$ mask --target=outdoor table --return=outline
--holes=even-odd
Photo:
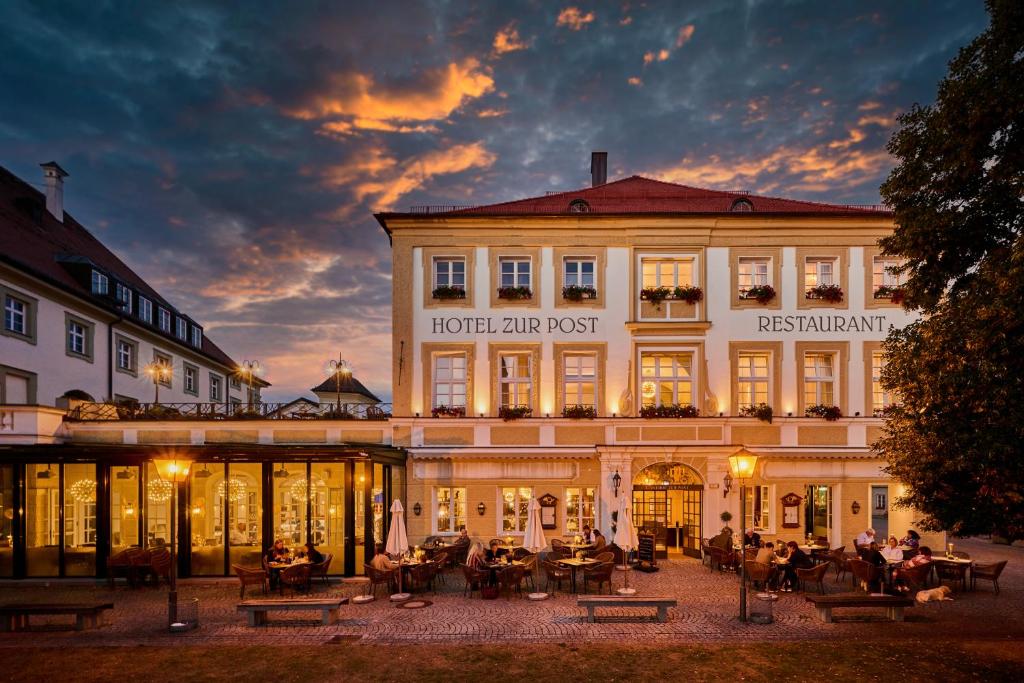
[[[497,585],[497,572],[503,570],[510,566],[524,566],[524,562],[516,560],[509,563],[503,562],[494,562],[484,563],[482,566],[488,570],[490,574],[490,585]]]
[[[576,584],[577,569],[589,566],[601,564],[600,562],[594,559],[586,558],[583,559],[571,558],[558,559],[558,563],[570,568],[571,574],[572,592],[577,593]]]
[[[966,565],[967,569],[964,574],[963,579],[963,587],[964,591],[969,590],[968,574],[973,571],[974,561],[969,559],[956,557],[940,556],[937,557],[933,556],[932,561],[934,563],[944,563],[956,565]]]
[[[291,562],[268,562],[267,566],[269,570],[269,574],[268,579],[270,583],[270,587],[273,589],[275,585],[279,583],[279,576],[281,571],[291,566],[306,564],[308,564],[308,560],[304,558],[298,558]]]
[[[589,550],[594,548],[596,546],[593,543],[585,544],[565,543],[564,546],[570,550],[574,557],[577,552]]]

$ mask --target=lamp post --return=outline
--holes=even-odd
[[[171,563],[169,573],[170,590],[168,596],[168,628],[177,623],[176,548],[178,543],[177,534],[177,503],[178,483],[186,478],[191,464],[189,460],[177,457],[155,459],[154,464],[160,477],[165,481],[169,481],[172,485],[170,524],[170,555]]]
[[[144,372],[151,377],[154,384],[155,394],[154,403],[159,404],[159,386],[161,381],[168,379],[171,375],[171,368],[165,363],[161,361],[155,361],[144,366]]]
[[[732,477],[740,483],[740,518],[741,522],[740,579],[740,621],[747,622],[745,567],[745,508],[746,482],[754,473],[758,457],[745,448],[741,448],[728,458]]]
[[[248,398],[247,402],[250,412],[253,407],[253,378],[254,374],[258,374],[263,370],[259,360],[244,360],[241,365],[240,372],[246,375],[248,380]]]
[[[336,383],[336,413],[340,414],[340,389],[341,377],[344,373],[346,377],[351,374],[352,370],[350,365],[347,361],[343,359],[340,352],[337,360],[330,360],[328,364],[328,368],[334,375]]]

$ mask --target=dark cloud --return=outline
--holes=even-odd
[[[981,2],[758,2],[632,3],[460,2],[338,3],[37,3],[26,0],[0,4],[0,163],[35,182],[40,161],[58,159],[71,173],[65,197],[70,211],[177,304],[195,315],[231,354],[265,359],[278,397],[287,398],[317,383],[324,360],[342,350],[355,361],[359,376],[381,395],[389,391],[390,255],[387,240],[370,214],[383,206],[500,201],[585,184],[591,148],[609,150],[613,174],[645,173],[680,182],[854,203],[872,203],[891,162],[883,150],[898,114],[915,102],[930,102],[948,60],[988,23]]]

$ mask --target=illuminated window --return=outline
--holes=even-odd
[[[173,361],[172,357],[158,352],[154,351],[153,362],[159,364],[166,366],[169,371],[157,373],[158,381],[161,385],[170,388],[172,385],[172,375]]]
[[[436,507],[435,514],[435,533],[458,533],[466,524],[466,488],[436,487],[435,492]]]
[[[830,406],[835,405],[834,391],[835,383],[834,361],[835,357],[833,353],[810,352],[804,355],[804,394],[805,406],[821,405]]]
[[[467,358],[466,353],[434,355],[432,407],[437,408],[444,407],[466,409],[467,382]]]
[[[565,406],[577,406],[596,407],[596,365],[597,361],[596,354],[568,354],[563,355],[563,393]]]
[[[466,263],[465,258],[443,257],[433,259],[434,272],[433,273],[433,285],[435,289],[441,287],[448,287],[458,289],[465,289]]]
[[[758,352],[754,353],[740,352],[738,356],[737,371],[738,409],[746,408],[763,403],[769,404],[770,382],[769,367],[771,354]]]
[[[740,258],[738,262],[738,292],[741,297],[745,295],[750,288],[772,284],[770,281],[770,259],[766,258]]]
[[[527,258],[517,257],[515,258],[503,258],[499,259],[499,266],[500,278],[499,287],[503,288],[520,287],[531,288],[532,281],[531,276],[531,259]]]
[[[893,394],[884,390],[881,383],[881,376],[885,366],[885,358],[883,352],[879,351],[873,351],[871,357],[872,379],[872,405],[873,413],[876,413],[895,403]]]
[[[832,258],[808,258],[805,263],[805,291],[808,291],[818,286],[839,285],[836,276],[836,259]]]
[[[745,512],[746,520],[751,524],[747,527],[759,532],[767,532],[770,527],[770,521],[771,499],[769,493],[769,486],[765,485],[747,486],[746,493]]]
[[[526,528],[529,503],[533,495],[532,489],[525,487],[506,487],[500,489],[502,512],[499,533],[524,533]]]
[[[582,488],[573,487],[565,489],[565,534],[574,535],[581,533],[583,526],[595,527],[595,488]]]
[[[872,285],[873,292],[877,292],[881,287],[896,288],[902,287],[905,283],[906,278],[905,274],[897,274],[891,271],[903,264],[901,261],[896,259],[880,257],[873,258]]]
[[[692,286],[694,282],[694,259],[643,259],[642,264],[643,289],[648,289],[664,287],[671,288]]]
[[[528,407],[532,406],[532,358],[530,353],[501,353],[498,360],[500,366],[499,375],[499,392],[500,406],[505,408]]]
[[[670,405],[694,405],[694,384],[692,370],[692,353],[644,353],[641,357],[641,406]]]

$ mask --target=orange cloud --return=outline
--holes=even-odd
[[[677,49],[689,42],[693,35],[696,27],[691,23],[680,28],[677,37],[675,45]]]
[[[625,17],[619,21],[619,25],[622,26],[627,26],[631,24],[633,20],[631,16],[627,16]]]
[[[378,85],[371,76],[362,74],[346,74],[337,76],[331,92],[316,96],[304,107],[287,110],[285,114],[302,119],[324,118],[334,116],[351,117],[365,121],[392,122],[443,120],[469,100],[481,97],[494,89],[494,82],[488,69],[475,58],[468,58],[459,63],[453,62],[442,68],[424,72],[419,80],[423,87],[419,90],[393,89]]]
[[[891,115],[887,116],[886,115],[876,114],[861,117],[856,124],[860,126],[873,125],[880,126],[884,128],[893,128],[896,124],[896,117]]]
[[[572,6],[562,10],[559,14],[556,21],[556,26],[562,27],[563,26],[575,31],[581,30],[585,25],[594,21],[595,17],[593,12],[582,13],[577,7]]]
[[[859,111],[870,111],[878,109],[882,107],[882,103],[875,101],[868,101],[859,105],[858,108]]]
[[[507,110],[501,109],[483,109],[477,113],[477,118],[492,118],[499,117],[503,116],[508,113]]]
[[[632,76],[627,79],[628,84],[635,86],[642,86],[643,82],[640,77]]]
[[[493,55],[497,56],[510,52],[527,49],[529,45],[521,39],[513,22],[506,26],[497,32],[493,41]]]

